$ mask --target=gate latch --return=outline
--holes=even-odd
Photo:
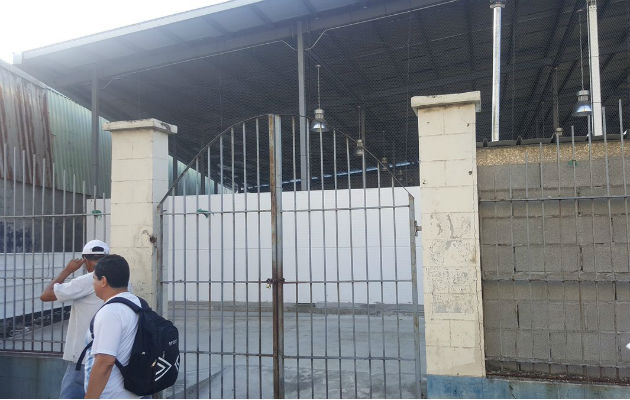
[[[285,281],[285,279],[284,278],[276,279],[269,278],[265,281],[266,285],[266,288],[271,288],[272,285],[279,283],[284,283]]]
[[[418,236],[418,233],[422,231],[422,226],[420,225],[418,225],[417,221],[414,221],[414,225],[415,233],[414,231],[415,236]]]

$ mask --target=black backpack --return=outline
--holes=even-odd
[[[176,381],[179,369],[180,357],[178,345],[178,331],[171,321],[165,319],[151,309],[144,299],[140,298],[141,308],[133,302],[123,297],[114,297],[102,306],[114,303],[121,303],[126,305],[139,315],[138,327],[132,348],[129,362],[125,367],[116,359],[115,364],[120,370],[124,380],[124,387],[131,392],[141,396],[150,395],[161,391],[173,385]],[[79,370],[86,351],[92,346],[93,340],[85,347],[77,363],[76,370]],[[90,324],[90,330],[93,339],[94,317]]]

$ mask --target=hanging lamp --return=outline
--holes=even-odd
[[[581,14],[582,10],[580,10],[579,18],[580,48],[580,57],[581,79],[581,90],[577,94],[577,102],[572,114],[575,117],[584,117],[592,115],[592,107],[589,99],[590,95],[590,92],[584,88],[583,58],[582,41],[582,21]]]
[[[314,132],[329,132],[329,128],[324,116],[324,111],[321,107],[320,94],[320,65],[316,65],[317,71],[317,82],[318,104],[318,108],[314,110],[314,119],[311,124],[310,130]]]

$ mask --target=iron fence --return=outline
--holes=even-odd
[[[56,171],[54,162],[38,161],[38,157],[16,149],[9,150],[6,145],[2,148],[0,164],[2,168],[0,218],[0,328],[1,351],[48,353],[59,353],[63,351],[65,328],[64,321],[69,318],[70,305],[59,302],[44,303],[38,298],[46,286],[65,266],[71,259],[80,257],[84,243],[94,238],[107,239],[107,221],[109,217],[104,194],[97,196],[95,190],[89,191],[85,182],[79,182],[74,175],[70,176],[64,171]],[[51,180],[47,183],[45,176],[49,176]],[[63,182],[55,182],[58,176]]]
[[[421,376],[421,340],[416,261],[415,199],[389,172],[389,166],[382,164],[365,149],[357,150],[355,141],[337,130],[311,133],[309,140],[309,186],[300,191],[300,142],[294,117],[263,116],[235,125],[215,137],[188,165],[217,185],[197,185],[194,193],[172,196],[173,186],[161,201],[162,236],[160,240],[164,310],[180,329],[182,359],[179,381],[168,395],[177,397],[420,397]],[[187,170],[178,178],[185,179]]]
[[[549,140],[524,141],[518,145],[512,142],[503,146],[478,150],[482,264],[487,371],[492,374],[516,375],[630,384],[630,351],[625,347],[630,341],[630,246],[628,204],[629,148],[621,119],[619,120],[620,135],[606,134],[600,137],[582,136],[556,136]]]

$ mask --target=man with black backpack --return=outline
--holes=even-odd
[[[178,332],[171,322],[163,318],[153,311],[144,300],[128,292],[129,266],[126,260],[117,254],[103,257],[96,266],[94,272],[93,284],[96,295],[105,302],[93,318],[88,335],[89,342],[83,352],[77,366],[87,352],[88,356],[85,368],[86,398],[137,398],[159,392],[175,383],[179,367]]]

